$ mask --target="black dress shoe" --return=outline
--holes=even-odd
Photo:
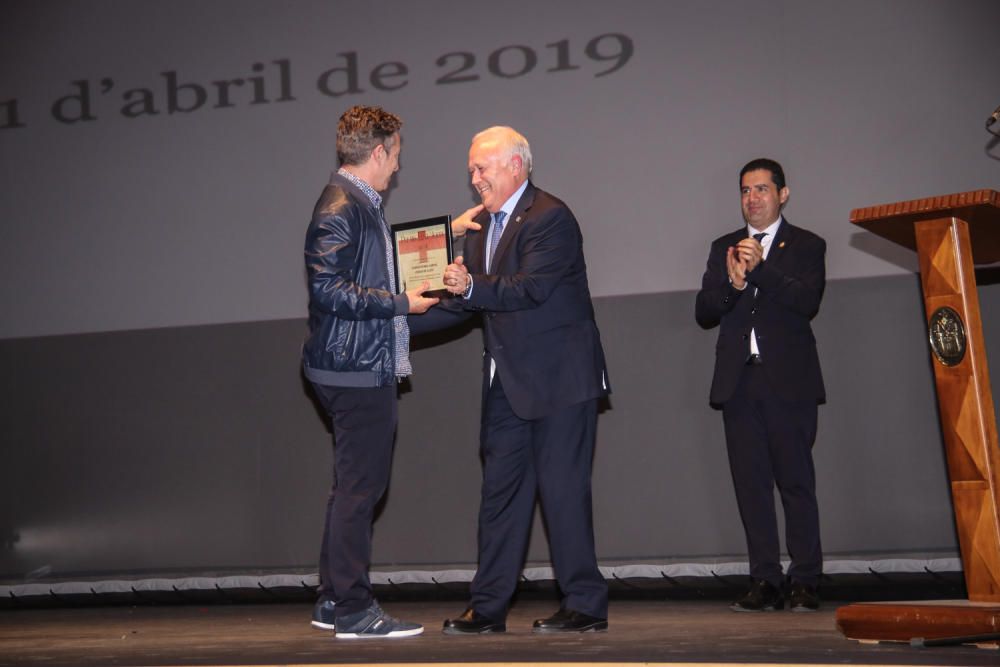
[[[755,612],[779,610],[783,608],[783,598],[780,590],[765,580],[755,580],[747,594],[730,605],[730,610],[738,612]]]
[[[807,612],[819,610],[820,600],[815,587],[809,586],[793,581],[789,598],[789,606],[791,611],[796,612]]]
[[[462,615],[455,619],[444,620],[443,634],[472,634],[501,633],[506,632],[506,626],[504,622],[493,620],[481,615],[470,607],[464,611]]]
[[[607,619],[598,618],[568,609],[561,609],[548,618],[536,620],[533,625],[533,633],[579,632],[606,631],[608,627]]]

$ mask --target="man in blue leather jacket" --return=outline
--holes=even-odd
[[[320,561],[320,596],[311,621],[315,627],[336,630],[336,638],[402,637],[422,634],[422,625],[401,621],[386,614],[374,599],[368,574],[374,508],[387,488],[397,417],[397,381],[411,373],[406,314],[425,312],[439,300],[422,296],[428,285],[397,294],[390,230],[382,206],[382,197],[399,165],[401,119],[377,107],[357,106],[347,110],[338,121],[337,155],[340,165],[317,201],[306,236],[305,253],[309,293],[309,333],[302,350],[304,373],[331,419],[335,443],[332,488],[329,496]]]

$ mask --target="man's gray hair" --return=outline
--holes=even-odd
[[[482,140],[494,140],[503,150],[504,157],[509,158],[515,155],[520,156],[526,174],[530,175],[532,168],[532,157],[529,143],[525,137],[509,126],[493,126],[478,133],[472,138],[472,143]]]

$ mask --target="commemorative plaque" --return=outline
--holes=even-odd
[[[443,275],[446,268],[452,261],[453,257],[450,214],[436,217],[396,224],[392,226],[393,250],[399,291],[402,292],[417,286],[426,281],[430,283],[430,288],[423,293],[427,296],[440,297],[450,295],[443,284]]]

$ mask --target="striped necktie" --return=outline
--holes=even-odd
[[[487,272],[490,273],[493,265],[493,258],[501,236],[503,231],[504,220],[507,214],[503,211],[499,211],[493,215],[495,219],[489,246]]]

